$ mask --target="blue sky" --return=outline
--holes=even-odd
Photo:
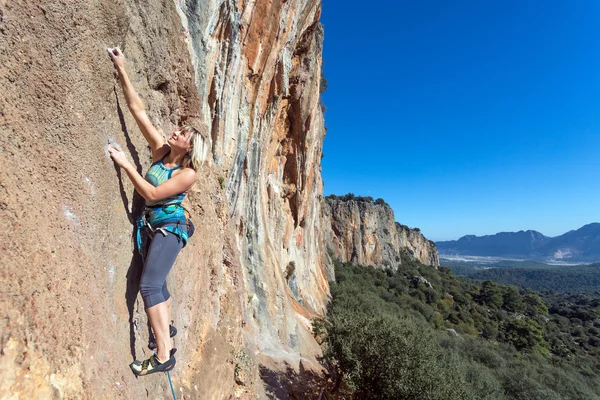
[[[533,229],[552,237],[600,220],[600,22],[600,1],[583,1],[387,1],[369,2],[323,0],[322,21],[326,30],[323,57],[328,89],[322,96],[326,107],[325,124],[328,129],[324,144],[323,175],[326,195],[348,193],[385,199],[394,209],[397,221],[420,229],[431,240],[452,240],[467,234],[479,235]]]

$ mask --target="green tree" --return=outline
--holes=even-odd
[[[325,325],[327,347],[325,356],[339,368],[340,374],[354,391],[353,398],[364,399],[463,399],[472,398],[459,364],[441,351],[430,329],[420,325],[410,318],[397,319],[387,315],[374,315],[357,311],[361,306],[354,307],[346,304],[342,310],[337,310]],[[315,330],[323,334],[322,321]]]
[[[497,308],[501,307],[504,301],[501,289],[493,282],[488,280],[482,283],[479,295],[479,301],[483,304]]]
[[[523,302],[525,306],[525,311],[526,315],[532,316],[537,315],[548,315],[548,308],[538,296],[534,294],[528,294],[523,297]]]
[[[501,331],[500,335],[504,341],[513,344],[517,350],[528,352],[536,352],[542,354],[548,354],[548,345],[543,336],[543,331],[540,325],[534,321],[528,318],[516,318],[508,321],[504,321],[501,326]]]
[[[521,312],[525,311],[525,305],[520,294],[519,288],[515,286],[504,286],[502,292],[503,302],[502,307],[509,311],[514,312]]]
[[[498,326],[495,322],[492,322],[485,324],[482,331],[482,336],[487,339],[494,340],[497,338],[498,332]]]

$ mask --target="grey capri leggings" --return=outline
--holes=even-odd
[[[183,240],[175,234],[167,231],[165,236],[162,232],[156,231],[153,238],[151,239],[147,250],[140,283],[140,290],[144,303],[145,309],[149,308],[166,301],[170,298],[170,294],[167,288],[166,278],[172,267],[178,254],[183,247]]]

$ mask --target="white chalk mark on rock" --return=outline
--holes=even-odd
[[[63,204],[62,208],[63,214],[67,220],[77,223],[79,222],[79,217],[73,212],[71,208]]]
[[[96,197],[95,185],[91,179],[87,177],[84,177],[84,181],[85,181],[90,191],[91,196],[94,198]]]
[[[121,146],[117,143],[115,139],[111,138],[108,139],[108,143],[104,148],[104,152],[106,157],[110,160],[111,160],[110,154],[108,150],[110,146],[111,147],[114,147],[118,149],[119,151],[123,151],[122,150]]]
[[[109,280],[111,287],[112,287],[114,283],[115,265],[111,262],[110,264],[109,262],[109,267],[108,272]]]

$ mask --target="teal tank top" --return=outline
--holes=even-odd
[[[152,202],[146,202],[146,212],[148,221],[153,228],[166,223],[186,220],[185,211],[181,204],[187,194],[181,193],[174,196],[164,199]],[[169,155],[169,151],[162,158],[151,165],[145,176],[145,180],[156,187],[171,178],[173,171],[181,168],[181,166],[170,168],[164,167],[163,160]]]

